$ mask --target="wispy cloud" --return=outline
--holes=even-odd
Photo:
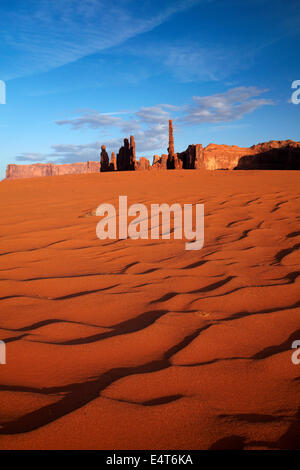
[[[76,117],[69,119],[56,121],[56,124],[60,126],[66,125],[70,125],[73,130],[78,130],[84,128],[98,129],[105,127],[122,127],[123,120],[119,117],[115,115],[111,114],[101,114],[93,111],[83,113],[80,117]]]
[[[108,51],[111,56],[121,52],[129,57],[135,57],[141,61],[146,58],[144,69],[144,74],[151,73],[155,75],[159,72],[163,74],[168,73],[182,83],[195,82],[207,82],[224,80],[242,72],[251,69],[264,54],[266,49],[282,40],[299,33],[299,9],[297,0],[290,0],[290,2],[266,0],[250,0],[243,2],[241,7],[237,1],[232,2],[228,0],[227,2],[215,2],[216,15],[209,9],[202,8],[198,27],[191,21],[191,25],[185,24],[183,32],[179,30],[176,35],[168,36],[147,38],[141,43],[129,41],[117,50]],[[223,7],[228,3],[228,17],[226,12],[223,22],[218,10],[219,6]],[[269,23],[262,21],[262,11],[270,19]],[[245,15],[247,4],[251,5],[249,9],[249,16]],[[240,18],[233,23],[230,17]],[[253,12],[256,8],[258,12],[258,18]],[[269,60],[266,56],[265,62]]]
[[[86,144],[76,145],[69,144],[53,145],[50,152],[45,154],[39,153],[23,153],[15,157],[16,161],[28,163],[38,163],[36,162],[45,163],[49,162],[56,163],[63,163],[78,162],[90,160],[98,160],[99,149],[103,142],[97,141],[95,142]]]
[[[80,113],[79,110],[78,115],[69,119],[61,120],[56,121],[56,124],[60,126],[69,125],[73,130],[77,130],[86,128],[95,129],[102,129],[108,127],[117,127],[123,130],[136,130],[140,128],[142,124],[163,124],[169,119],[171,111],[176,111],[182,108],[168,104],[161,104],[149,107],[143,107],[136,111],[115,112],[111,113],[100,113],[94,110],[86,110]],[[127,115],[128,119],[124,119],[123,115]]]
[[[153,42],[147,46],[144,43],[143,46],[137,45],[131,46],[127,45],[123,47],[124,53],[133,56],[147,58],[148,62],[152,65],[152,69],[170,73],[179,81],[183,83],[201,81],[220,81],[237,72],[250,67],[253,63],[254,57],[251,50],[247,47],[228,45],[227,46],[216,43],[203,45],[196,41],[179,41],[175,39],[170,43],[166,41],[157,43]]]
[[[46,157],[45,158],[45,154],[41,153],[31,152],[25,152],[20,155],[16,156],[16,161],[25,162],[33,162],[31,163],[40,162],[44,162]]]
[[[164,0],[155,4],[149,0],[144,0],[138,3],[132,0],[121,0],[117,2],[108,2],[104,0],[65,0],[56,1],[52,0],[29,0],[18,4],[12,3],[11,10],[2,12],[0,20],[0,39],[6,51],[5,64],[2,74],[5,79],[13,78],[37,72],[44,72],[69,63],[97,52],[106,50],[142,33],[148,32],[166,21],[173,15],[189,8],[206,0],[175,0],[171,2]]]
[[[117,127],[124,131],[132,129],[132,131],[141,129],[142,125],[153,126],[163,126],[172,115],[181,123],[193,124],[219,122],[226,122],[238,120],[262,106],[275,104],[271,99],[257,97],[269,91],[266,89],[260,89],[256,87],[248,87],[243,86],[232,88],[224,92],[206,96],[194,96],[191,103],[182,106],[178,106],[171,104],[160,104],[149,107],[143,107],[134,112],[102,113],[95,111],[84,111],[80,116],[76,116],[69,119],[55,121],[59,126],[68,125],[74,130],[85,129],[83,128],[98,129]],[[122,115],[123,114],[128,115],[126,120]]]
[[[225,92],[204,97],[194,96],[192,105],[186,107],[185,113],[181,120],[186,123],[193,124],[220,122],[226,122],[238,120],[248,114],[265,105],[272,105],[274,104],[272,100],[264,98],[256,98],[269,90],[263,89],[259,89],[255,87],[236,87]]]

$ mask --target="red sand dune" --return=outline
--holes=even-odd
[[[300,337],[299,281],[300,251],[299,211],[300,207],[300,172],[233,172],[172,171],[162,172],[88,174],[1,182],[0,187],[1,224],[0,279],[0,339],[7,341],[7,365],[0,365],[0,448],[6,449],[299,449],[300,384],[299,377],[300,367],[291,362],[291,343]],[[117,203],[119,195],[128,195],[128,203],[205,203],[205,245],[201,251],[185,251],[183,240],[98,240],[95,231],[98,217],[88,216],[101,202]]]

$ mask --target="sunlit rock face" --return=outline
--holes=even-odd
[[[114,152],[112,152],[111,157],[110,164],[109,166],[111,171],[113,171],[117,170],[117,162],[116,157]]]
[[[136,163],[136,169],[139,170],[149,170],[150,168],[150,164],[149,160],[145,157],[140,157],[138,161]]]
[[[26,165],[8,164],[6,172],[6,178],[9,179],[27,178],[48,176],[52,176],[70,174],[76,174],[95,173],[100,172],[100,162],[92,161],[86,162],[81,162],[69,164],[50,164],[52,163],[43,164],[39,163],[35,164]]]

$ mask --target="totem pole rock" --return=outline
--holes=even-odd
[[[172,120],[169,120],[169,142],[168,153],[167,168],[170,169],[174,169],[175,167],[174,145],[173,129],[173,125]]]

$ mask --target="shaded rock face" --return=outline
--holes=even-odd
[[[182,168],[185,169],[199,169],[203,168],[204,162],[204,155],[203,148],[201,144],[196,144],[198,145],[189,145],[189,146],[186,151],[177,154],[177,158],[182,162]]]
[[[180,169],[183,167],[182,162],[178,157],[178,155],[177,154],[171,155],[173,156],[168,155],[167,162],[166,161],[167,168],[168,170],[175,169]]]
[[[297,145],[289,144],[287,146],[281,147],[274,147],[268,150],[263,151],[254,155],[247,155],[240,158],[236,167],[234,168],[237,170],[300,170],[300,144]],[[265,150],[264,144],[259,144],[262,145]],[[255,150],[259,149],[257,145]]]
[[[130,143],[129,145],[129,141],[126,137],[124,140],[124,146],[121,147],[118,154],[117,155],[117,167],[118,171],[134,171],[137,167],[136,163],[135,150],[135,145],[134,138],[132,135],[130,138]]]
[[[84,162],[69,164],[53,164],[49,163],[45,164],[36,163],[38,164],[23,165],[9,164],[6,171],[6,178],[8,179],[29,178],[36,177],[53,176],[71,174],[76,174],[95,173],[100,172],[100,162],[87,161],[89,162]]]
[[[154,155],[153,157],[152,166],[153,167],[160,162],[160,158],[162,158],[158,155]]]
[[[105,145],[102,145],[101,150],[101,155],[100,159],[101,163],[101,167],[100,171],[103,172],[111,171],[110,170],[109,157],[107,152],[106,149]]]

